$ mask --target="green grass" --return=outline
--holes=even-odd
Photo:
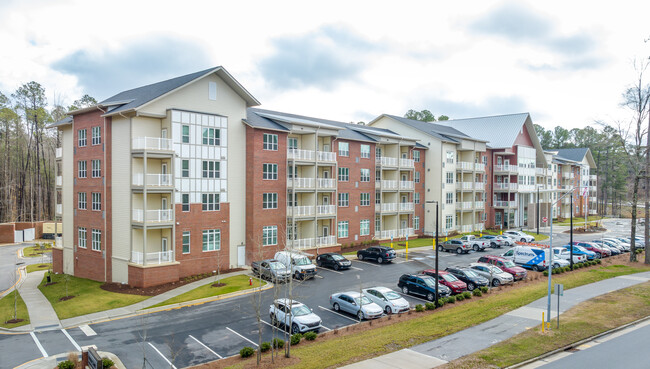
[[[534,242],[547,240],[549,237],[548,235],[540,234],[536,234],[536,232],[525,231],[523,232],[531,236],[535,237],[535,238]]]
[[[41,250],[40,246],[36,245],[37,246],[31,246],[23,248],[23,255],[26,257],[42,257],[44,253],[48,253],[51,252],[51,244],[47,243],[42,244],[45,245],[43,250]]]
[[[249,276],[245,275],[239,275],[231,277],[220,280],[220,283],[224,283],[227,285],[220,287],[211,287],[212,283],[202,286],[177,296],[150,307],[158,307],[178,303],[216,296],[248,289],[259,286],[257,282],[253,283],[253,286],[249,286]],[[215,279],[210,276],[211,281]]]
[[[573,225],[576,226],[580,226],[580,225],[584,226],[585,221],[585,217],[573,217]],[[598,223],[593,222],[595,221],[600,221],[602,217],[598,216],[588,216],[588,221],[590,225],[592,224],[594,225]],[[556,220],[552,223],[555,225],[559,225],[568,226],[570,225],[570,221],[569,219],[565,219],[560,222],[560,221]]]
[[[130,305],[141,301],[150,297],[128,294],[123,294],[106,291],[100,288],[103,282],[92,281],[92,280],[68,276],[68,294],[75,297],[65,301],[60,301],[60,298],[66,296],[64,274],[52,274],[52,281],[57,283],[46,287],[46,275],[38,287],[52,305],[59,318],[64,319]]]
[[[52,263],[47,263],[43,264],[37,263],[35,264],[27,265],[26,268],[27,273],[31,273],[31,272],[43,270],[47,270],[52,268]]]
[[[20,294],[17,295],[17,319],[24,319],[23,321],[18,323],[10,324],[5,323],[8,319],[13,319],[14,315],[14,292],[11,292],[0,300],[0,327],[7,328],[12,328],[28,324],[30,323],[29,317],[26,305],[20,296]]]

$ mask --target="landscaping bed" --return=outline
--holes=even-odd
[[[25,304],[19,293],[17,296],[17,314],[16,319],[13,319],[14,315],[14,292],[12,292],[0,299],[0,327],[7,328],[12,328],[28,324],[30,323],[28,312]]]
[[[23,248],[22,252],[24,257],[41,257],[45,254],[51,254],[51,247],[52,247],[50,243],[44,243],[42,244],[36,244],[35,246],[31,246]],[[44,245],[42,250],[41,245]]]
[[[42,270],[48,270],[52,268],[52,263],[46,263],[42,264],[35,264],[27,265],[26,268],[26,272],[29,273]]]
[[[204,298],[212,297],[234,292],[255,288],[260,286],[259,280],[255,279],[252,286],[249,283],[250,275],[237,275],[226,278],[221,278],[217,287],[217,283],[213,283],[204,285],[155,305],[150,308],[157,307],[178,303],[196,300]]]

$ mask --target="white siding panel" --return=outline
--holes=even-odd
[[[113,282],[122,283],[128,283],[128,270],[124,262],[120,263],[114,258],[128,260],[130,259],[131,229],[130,217],[131,211],[131,201],[130,177],[132,160],[130,150],[130,122],[126,119],[113,119],[112,126],[112,209],[118,209],[122,216],[118,216],[118,212],[115,210],[112,220],[112,251],[113,261],[112,274]]]

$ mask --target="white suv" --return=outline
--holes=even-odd
[[[534,237],[519,231],[507,231],[503,233],[516,241],[525,242],[529,242],[527,243],[533,242],[535,238]]]
[[[321,326],[322,321],[320,317],[314,313],[309,307],[297,301],[288,299],[277,299],[270,307],[269,311],[271,322],[274,326],[282,326],[291,328],[291,333],[303,333],[309,331],[318,331]]]

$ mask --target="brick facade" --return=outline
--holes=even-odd
[[[52,250],[52,266],[54,273],[63,273],[63,250],[58,248],[53,247]]]
[[[128,273],[129,285],[144,288],[163,284],[177,281],[180,280],[178,263],[150,266],[145,266],[130,264],[128,267]]]

